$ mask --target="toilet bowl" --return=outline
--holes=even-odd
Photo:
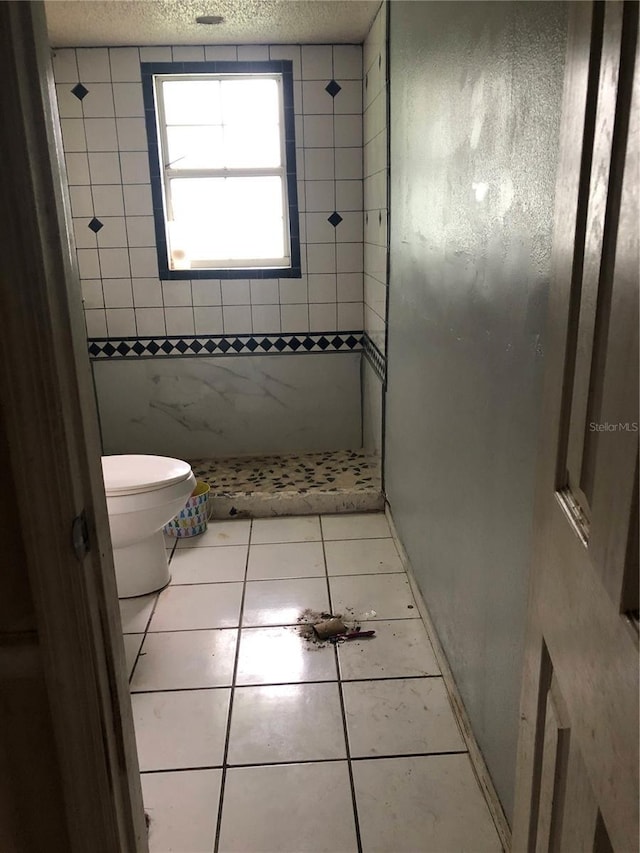
[[[102,457],[102,463],[118,593],[119,598],[134,597],[159,590],[168,584],[170,577],[162,528],[182,510],[196,485],[196,479],[188,463],[172,458],[147,455],[115,455]]]

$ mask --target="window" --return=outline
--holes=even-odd
[[[161,278],[223,278],[300,277],[299,231],[296,189],[292,67],[291,61],[238,63],[149,63],[142,66],[157,245]]]

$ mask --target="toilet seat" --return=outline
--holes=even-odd
[[[182,483],[191,476],[191,466],[184,461],[172,458],[149,455],[115,455],[102,457],[103,476],[106,496],[110,497],[136,495],[148,493]]]

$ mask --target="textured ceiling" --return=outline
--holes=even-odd
[[[364,41],[381,0],[251,0],[135,0],[131,3],[120,0],[48,0],[45,4],[51,45],[55,47],[111,45],[309,43],[358,43]],[[204,15],[221,15],[225,19],[223,24],[216,26],[195,24],[195,17]]]

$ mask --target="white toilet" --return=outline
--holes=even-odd
[[[196,485],[196,480],[189,464],[177,459],[147,455],[116,455],[102,457],[103,474],[111,534],[118,594],[120,598],[134,597],[158,590],[166,586],[170,579],[162,528],[182,510]]]

